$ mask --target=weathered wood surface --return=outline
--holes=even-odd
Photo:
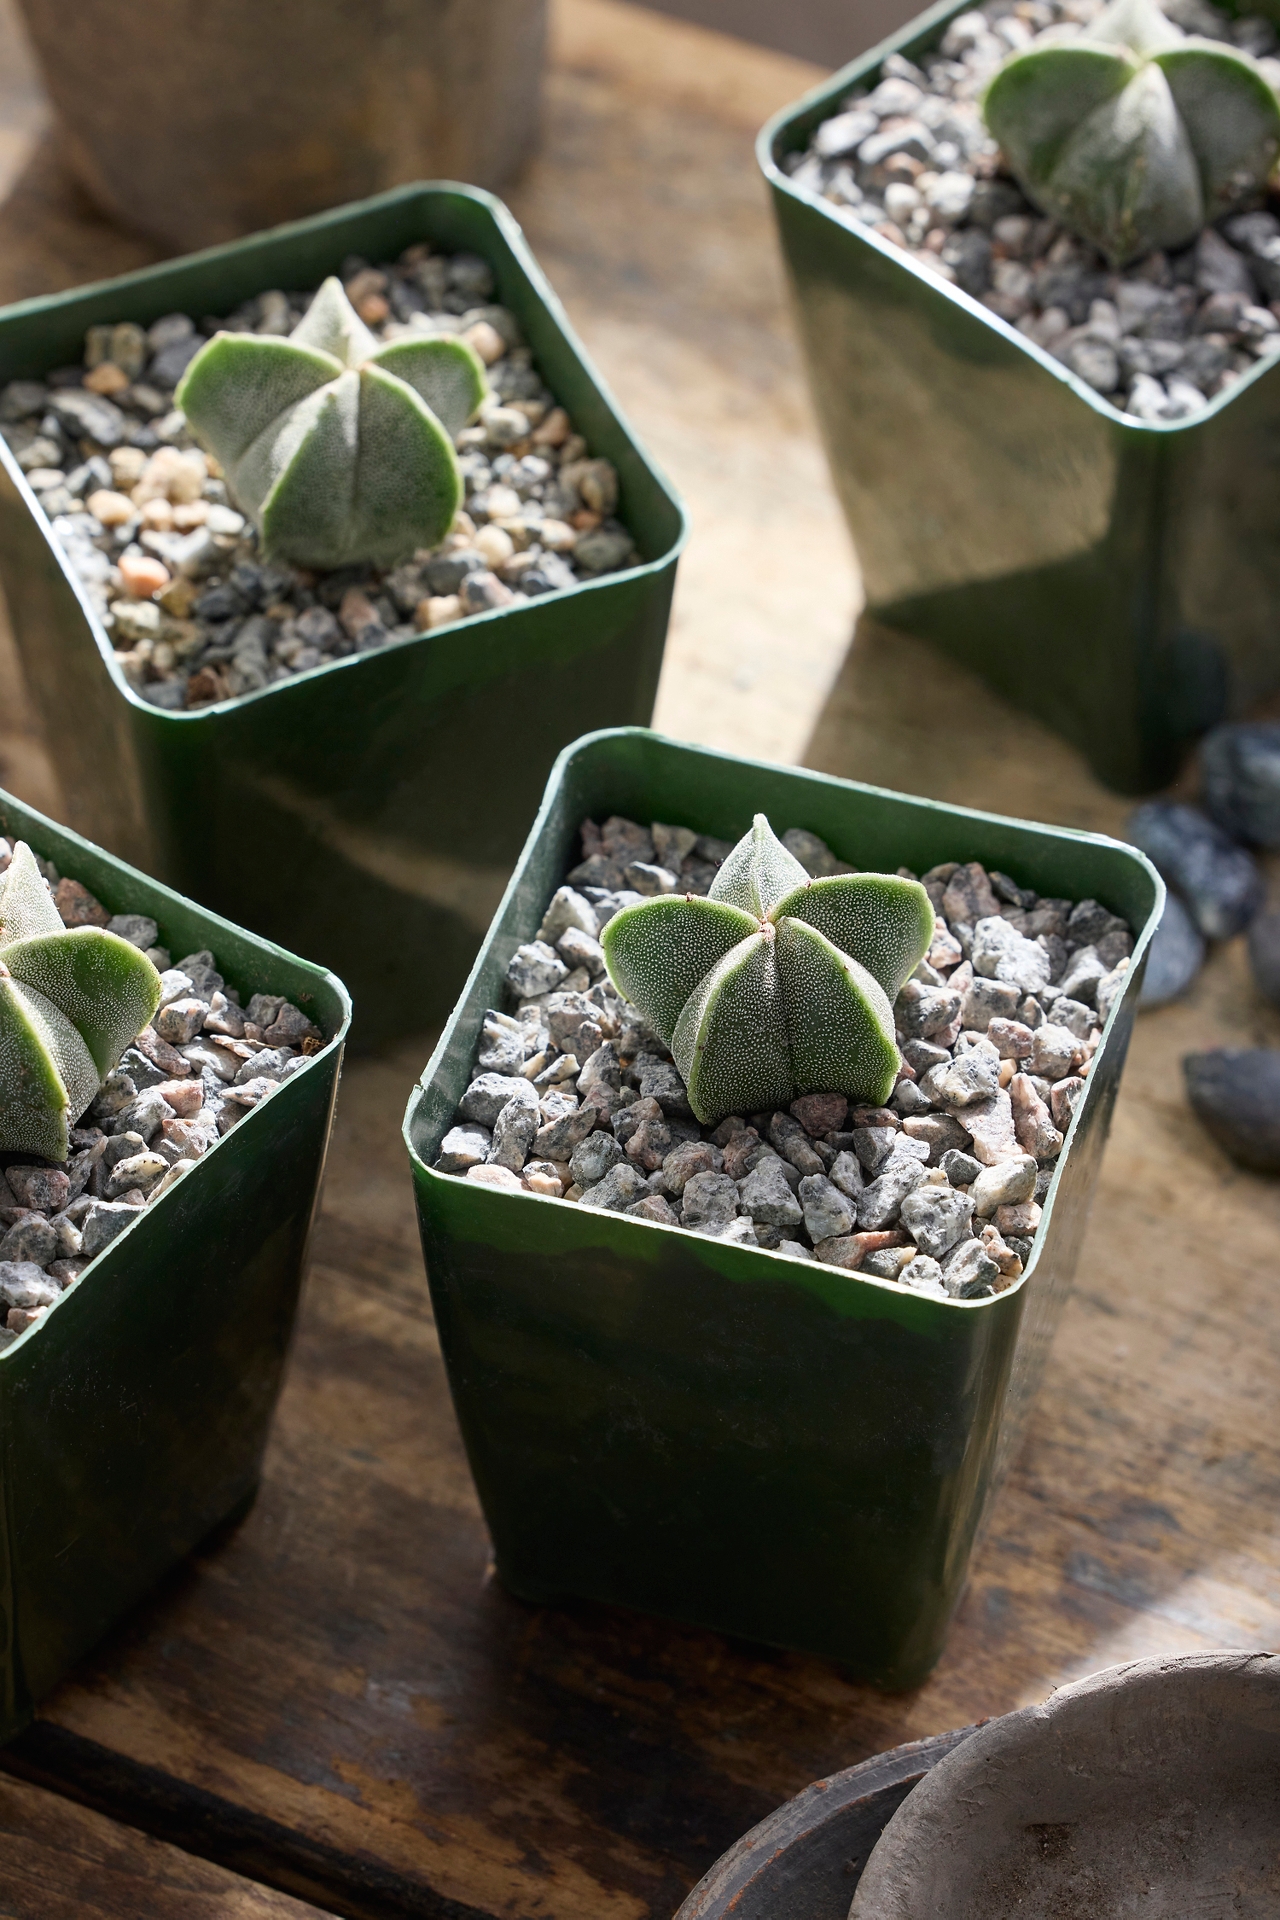
[[[1280,1643],[1280,1332],[1278,1188],[1232,1169],[1201,1135],[1182,1099],[1178,1061],[1188,1046],[1280,1037],[1280,1020],[1255,999],[1238,942],[1217,955],[1190,1001],[1140,1021],[1083,1262],[1022,1455],[996,1508],[945,1656],[927,1686],[892,1699],[851,1684],[835,1668],[600,1608],[529,1609],[498,1589],[436,1352],[397,1128],[423,1049],[353,1067],[342,1090],[332,1172],[296,1351],[258,1505],[239,1529],[195,1557],[50,1700],[5,1762],[250,1877],[345,1915],[476,1914],[552,1920],[662,1920],[734,1837],[812,1779],[891,1746],[1042,1697],[1054,1684],[1119,1659],[1196,1646]],[[572,0],[562,13],[545,156],[516,199],[534,242],[611,381],[695,505],[695,528],[661,702],[669,731],[966,802],[1114,831],[1125,813],[1068,751],[916,643],[864,624],[846,660],[856,582],[809,422],[750,148],[750,129],[797,86],[796,66],[600,0]],[[39,157],[0,210],[0,278],[13,292],[130,264],[135,242],[84,225]],[[51,778],[0,652],[0,782],[47,800]],[[33,179],[57,214],[30,224]]]
[[[67,1799],[13,1779],[0,1779],[0,1920],[318,1920],[317,1910],[80,1806]]]

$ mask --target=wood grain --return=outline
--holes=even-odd
[[[0,1779],[0,1920],[308,1920],[318,1912],[268,1888],[255,1885],[191,1855],[32,1785]]]
[[[1116,1660],[1199,1646],[1280,1642],[1280,1324],[1276,1288],[1280,1209],[1276,1184],[1231,1169],[1192,1121],[1180,1089],[1179,1056],[1195,1044],[1280,1038],[1280,1020],[1253,995],[1239,941],[1217,953],[1187,1003],[1140,1019],[1081,1269],[1022,1454],[995,1509],[942,1662],[918,1692],[890,1698],[852,1684],[833,1667],[598,1607],[532,1609],[498,1588],[434,1341],[398,1128],[424,1049],[356,1064],[344,1080],[327,1198],[294,1358],[258,1504],[239,1528],[206,1545],[47,1702],[4,1764],[285,1893],[350,1916],[510,1916],[512,1920],[662,1920],[735,1837],[808,1782],[884,1749],[1043,1697],[1056,1684]],[[563,0],[544,155],[515,199],[534,242],[608,376],[696,508],[660,710],[669,731],[1008,812],[1119,831],[1125,806],[1090,780],[1075,755],[919,644],[864,622],[849,648],[857,582],[814,438],[750,151],[750,126],[797,87],[795,66],[604,0]],[[11,294],[131,263],[136,243],[82,223],[66,199],[46,219],[23,175],[0,221],[0,277]],[[53,779],[39,742],[14,719],[17,696],[0,702],[0,760],[20,793]]]

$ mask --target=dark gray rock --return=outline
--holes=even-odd
[[[596,1184],[583,1192],[580,1204],[586,1207],[623,1212],[635,1201],[645,1198],[647,1191],[645,1180],[637,1168],[625,1159],[616,1165]]]
[[[609,1172],[624,1160],[624,1150],[612,1133],[596,1131],[590,1134],[573,1149],[569,1163],[573,1181],[584,1191],[602,1181]]]
[[[513,1097],[536,1105],[537,1096],[530,1083],[517,1076],[487,1072],[478,1075],[470,1084],[459,1105],[460,1118],[491,1129],[503,1108]]]
[[[0,1241],[0,1265],[8,1263],[31,1263],[40,1268],[46,1267],[56,1257],[58,1250],[58,1232],[41,1213],[30,1212],[11,1226]]]
[[[1234,839],[1269,848],[1280,848],[1280,724],[1275,723],[1226,724],[1213,729],[1202,743],[1203,801],[1208,814]]]
[[[1153,800],[1136,808],[1128,820],[1128,837],[1149,856],[1167,881],[1178,888],[1201,932],[1209,939],[1227,939],[1242,931],[1262,904],[1263,882],[1252,857],[1204,813],[1188,805]]]
[[[803,1205],[796,1197],[784,1173],[780,1159],[775,1154],[767,1154],[743,1180],[738,1190],[742,1207],[755,1220],[764,1224],[791,1227],[799,1226],[804,1217]]]
[[[805,1228],[813,1242],[848,1234],[854,1229],[856,1202],[852,1202],[825,1176],[805,1176],[801,1181],[797,1196],[803,1208]]]
[[[968,1154],[956,1148],[944,1153],[939,1163],[946,1173],[953,1188],[970,1186],[979,1176],[982,1171],[981,1163]]]
[[[737,1215],[739,1198],[738,1187],[725,1173],[703,1172],[691,1177],[684,1188],[682,1218],[685,1227],[695,1231],[717,1232],[730,1224]]]
[[[1200,970],[1205,957],[1206,943],[1179,896],[1169,890],[1164,910],[1148,951],[1146,970],[1139,998],[1140,1008],[1164,1005],[1186,991]],[[1280,994],[1280,917],[1276,917],[1274,937],[1277,944],[1276,992]],[[1253,953],[1254,930],[1273,915],[1256,917],[1250,928],[1250,949]]]
[[[51,1304],[58,1296],[61,1290],[56,1281],[47,1278],[41,1268],[30,1262],[0,1261],[0,1301],[6,1308],[18,1307],[30,1310]]]
[[[957,1191],[953,1186],[921,1185],[906,1195],[901,1204],[901,1222],[922,1253],[939,1260],[960,1240],[969,1235],[974,1203],[970,1195]]]
[[[1183,1067],[1190,1103],[1203,1125],[1228,1156],[1244,1167],[1263,1173],[1280,1173],[1280,1049],[1215,1049],[1185,1056]]]

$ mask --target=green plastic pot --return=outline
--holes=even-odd
[[[980,1522],[1021,1425],[1075,1264],[1126,1051],[1148,944],[1165,896],[1158,875],[1138,852],[1099,836],[1019,822],[683,745],[637,729],[588,735],[560,756],[531,835],[464,993],[410,1102],[405,1124],[430,1287],[452,1395],[504,1582],[536,1601],[572,1596],[612,1602],[831,1658],[884,1687],[915,1685],[938,1658]],[[505,969],[516,947],[533,936],[549,896],[575,858],[576,832],[584,816],[671,820],[735,841],[761,808],[777,827],[806,826],[860,868],[925,870],[945,859],[978,859],[1051,896],[1099,898],[1139,931],[1135,955],[1068,1135],[1026,1277],[1007,1292],[974,1303],[928,1299],[883,1281],[528,1194],[503,1193],[430,1169],[469,1077],[485,1008],[502,1005]]]
[[[37,1324],[0,1353],[0,1742],[9,1738],[84,1652],[185,1553],[252,1498],[280,1386],[319,1192],[351,1002],[335,976],[219,919],[0,792],[0,834],[25,838],[36,852],[88,886],[112,911],[148,914],[176,954],[212,947],[227,978],[242,990],[284,993],[320,1026],[326,1046],[123,1231]]]
[[[418,185],[86,289],[22,303],[0,313],[0,384],[79,359],[86,327],[114,317],[148,323],[167,312],[224,313],[263,288],[312,286],[352,253],[385,260],[415,241],[482,254],[494,270],[500,299],[515,312],[545,377],[595,451],[618,466],[622,515],[645,559],[641,566],[365,655],[347,658],[248,696],[184,714],[159,711],[131,690],[8,450],[0,444],[0,568],[27,677],[56,755],[70,822],[194,898],[322,959],[352,984],[361,1045],[436,1026],[452,1004],[505,884],[556,753],[585,728],[650,720],[685,523],[680,503],[637,443],[588,360],[509,211],[488,193],[449,185]]]
[[[1073,743],[1108,785],[1137,793],[1165,783],[1200,732],[1280,688],[1280,491],[1273,482],[1280,436],[1280,362],[1262,364],[1191,419],[1154,425],[1125,416],[1051,356],[959,289],[936,279],[903,252],[795,187],[780,168],[855,85],[872,85],[888,52],[914,57],[934,47],[967,0],[945,0],[773,119],[757,141],[792,282],[798,323],[832,474],[859,554],[870,612],[879,620],[934,642]]]

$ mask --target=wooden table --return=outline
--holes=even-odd
[[[35,1785],[0,1785],[0,1914],[290,1914],[317,1908],[346,1915],[661,1920],[736,1835],[811,1779],[889,1746],[1037,1699],[1066,1679],[1138,1654],[1280,1642],[1280,1312],[1277,1186],[1231,1169],[1187,1112],[1177,1062],[1193,1044],[1280,1038],[1280,1020],[1253,998],[1239,942],[1218,952],[1189,1002],[1140,1021],[1080,1273],[1022,1454],[995,1509],[943,1661],[921,1690],[890,1698],[851,1683],[833,1667],[598,1607],[532,1609],[500,1590],[453,1420],[429,1311],[398,1127],[427,1039],[349,1067],[299,1337],[257,1505],[240,1527],[207,1545],[83,1665],[0,1762]],[[748,136],[807,76],[795,64],[600,0],[565,0],[550,91],[546,153],[513,200],[591,348],[696,510],[659,713],[669,731],[971,803],[1115,831],[1125,813],[1067,750],[916,643],[862,623],[850,650],[857,582],[809,421]],[[39,109],[7,116],[0,102],[0,165],[14,181],[0,216],[0,294],[7,297],[130,265],[146,251],[78,209],[39,138]],[[56,784],[0,643],[0,783],[56,810]],[[980,765],[967,744],[980,724],[990,745]]]

